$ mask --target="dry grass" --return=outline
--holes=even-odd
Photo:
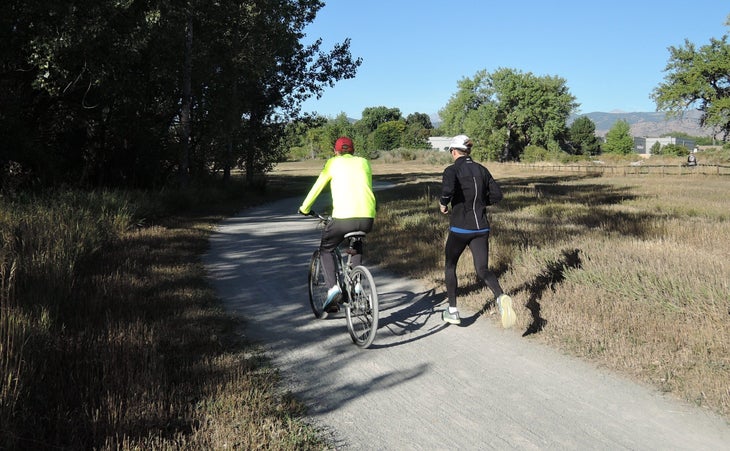
[[[551,344],[565,352],[582,357],[730,418],[730,266],[727,261],[730,250],[729,178],[713,176],[605,176],[541,173],[510,165],[487,164],[504,189],[505,201],[491,210],[492,226],[490,265],[518,306],[519,322],[517,328],[525,336]],[[443,246],[448,220],[437,212],[441,167],[430,167],[400,163],[397,171],[373,165],[380,179],[389,179],[403,183],[397,190],[380,192],[377,225],[369,241],[369,260],[443,290]],[[492,294],[477,281],[468,250],[459,262],[459,303],[464,308],[494,314]]]
[[[102,203],[97,197],[80,194],[67,201],[55,197],[27,204],[3,204],[0,226],[0,258],[1,304],[0,339],[2,375],[0,382],[0,449],[323,449],[326,445],[303,420],[304,408],[279,387],[277,370],[271,367],[259,348],[248,343],[238,332],[241,319],[226,314],[208,283],[199,257],[206,250],[211,224],[232,211],[226,206],[208,216],[166,216],[139,228],[127,229],[134,215],[120,207],[101,209],[83,207]],[[106,221],[98,210],[112,211]]]
[[[172,216],[154,208],[142,228],[127,229],[129,222],[141,222],[136,202],[111,196],[55,199],[25,208],[4,204],[0,211],[0,448],[195,449],[322,449],[328,446],[303,422],[304,408],[278,386],[277,374],[259,350],[237,334],[240,319],[226,315],[206,281],[198,256],[205,250],[211,224],[241,207],[240,199],[257,198],[238,194],[214,212],[209,198],[183,202],[207,207],[185,216]],[[531,339],[545,342],[730,417],[730,408],[729,247],[728,177],[666,177],[654,176],[613,177],[531,172],[515,166],[489,164],[505,191],[505,202],[492,210],[491,264],[506,290],[514,294],[519,314],[518,330]],[[443,246],[447,222],[437,211],[441,170],[448,161],[398,161],[385,159],[372,162],[376,180],[397,181],[399,188],[379,192],[379,217],[368,243],[370,260],[443,290]],[[322,167],[323,161],[281,164],[270,178],[271,196],[303,195]],[[492,296],[476,281],[468,251],[460,261],[460,306],[492,314]]]

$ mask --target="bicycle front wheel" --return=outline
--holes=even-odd
[[[313,254],[310,263],[308,280],[310,304],[315,317],[321,319],[325,319],[329,313],[323,308],[326,301],[328,289],[326,285],[324,274],[324,269],[321,264],[320,251],[316,250]]]
[[[350,301],[346,308],[346,314],[348,330],[353,341],[359,348],[366,348],[371,345],[377,332],[379,313],[378,295],[373,277],[368,269],[363,266],[357,266],[350,271],[351,286]]]

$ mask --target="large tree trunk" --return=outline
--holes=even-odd
[[[223,182],[227,184],[230,180],[232,167],[234,163],[233,151],[234,141],[234,136],[238,127],[240,127],[240,117],[237,98],[238,92],[237,83],[234,79],[232,90],[232,105],[228,117],[228,131],[226,141],[225,152],[223,156]]]
[[[186,188],[189,184],[189,169],[191,125],[191,109],[192,97],[191,93],[192,77],[192,56],[193,28],[192,15],[189,14],[185,32],[185,41],[184,58],[182,99],[180,119],[181,119],[181,143],[179,158],[179,176],[180,188]]]

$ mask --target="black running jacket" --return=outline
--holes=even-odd
[[[471,230],[483,230],[489,228],[486,211],[487,206],[496,204],[502,200],[503,195],[499,186],[487,169],[479,163],[474,162],[470,156],[462,156],[444,170],[442,184],[442,192],[440,200],[440,205],[447,206],[451,202],[450,224],[452,228]]]

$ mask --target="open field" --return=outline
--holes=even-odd
[[[144,200],[114,193],[74,193],[55,195],[28,205],[0,202],[0,397],[0,448],[188,449],[261,446],[270,449],[320,449],[328,447],[303,420],[303,408],[277,385],[277,371],[258,350],[237,333],[241,319],[226,315],[208,284],[200,261],[211,228],[218,220],[254,203],[305,194],[324,162],[283,163],[270,175],[267,193],[216,192],[186,200],[176,196],[175,214],[146,194]],[[511,165],[488,164],[507,195],[503,203],[492,210],[491,265],[518,304],[519,322],[515,332],[545,343],[730,418],[729,237],[728,178],[715,176],[609,176],[548,172]],[[441,172],[448,160],[400,161],[380,159],[373,162],[375,180],[399,182],[398,189],[379,192],[379,218],[367,244],[369,261],[443,291],[442,251],[447,219],[436,211]],[[494,312],[490,294],[475,281],[468,252],[461,258],[459,299],[461,308]]]
[[[518,331],[528,339],[539,340],[690,402],[730,417],[730,266],[727,261],[730,250],[730,200],[730,177],[702,175],[599,175],[526,169],[517,165],[486,164],[503,187],[506,199],[491,211],[490,267],[496,271],[505,290],[512,294],[519,309]],[[379,192],[378,220],[368,242],[368,260],[443,291],[443,246],[448,220],[437,212],[441,165],[412,162],[384,163],[373,161],[374,179],[401,183],[398,189]],[[459,263],[461,308],[494,312],[491,293],[477,282],[468,250]],[[316,174],[322,162],[282,164],[279,171]]]

